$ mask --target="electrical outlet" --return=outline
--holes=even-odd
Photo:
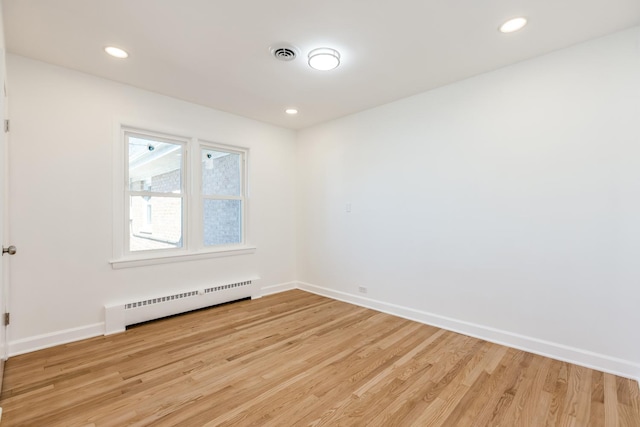
[[[359,292],[362,293],[366,294],[368,291],[367,287],[361,286],[359,286],[358,289]]]

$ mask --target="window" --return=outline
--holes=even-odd
[[[242,180],[242,154],[206,147],[201,150],[201,169],[203,220],[203,229],[204,245],[209,246],[229,244],[238,244],[242,242],[242,225],[244,198],[242,192],[243,185]]]
[[[128,152],[127,182],[128,186],[127,194],[129,217],[128,250],[132,252],[176,248],[183,248],[184,210],[185,201],[184,180],[184,143],[130,132],[125,132],[125,139]]]
[[[120,210],[122,219],[114,222],[120,224],[121,248],[115,250],[114,268],[149,264],[154,262],[134,262],[130,261],[188,257],[251,252],[254,248],[246,245],[246,164],[247,150],[186,137],[178,137],[130,128],[122,128],[120,143],[124,155],[120,155],[120,161],[124,160],[124,196]],[[116,195],[122,193],[116,189]]]

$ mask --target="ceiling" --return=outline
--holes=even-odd
[[[7,51],[17,54],[88,73],[173,97],[292,129],[299,129],[376,106],[632,26],[640,24],[640,0],[296,0],[3,0]],[[323,72],[311,69],[306,62],[307,53],[317,47],[331,47],[341,52],[342,62],[338,69]],[[278,61],[271,56],[270,47],[286,42],[297,47],[302,55],[290,62]],[[509,18],[522,15],[528,17],[529,25],[519,32],[503,35],[496,28]],[[128,50],[130,57],[125,60],[112,59],[102,51],[109,44]],[[283,110],[294,107],[300,111],[296,116],[288,116]]]

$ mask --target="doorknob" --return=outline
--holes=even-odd
[[[4,246],[2,250],[2,255],[4,255],[6,253],[10,254],[8,255],[12,255],[16,254],[17,251],[15,246],[12,245],[6,248]]]

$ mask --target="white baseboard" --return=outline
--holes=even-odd
[[[444,329],[547,357],[601,371],[636,380],[640,383],[640,364],[625,360],[585,350],[484,326],[477,324],[458,320],[422,311],[330,289],[302,282],[297,282],[297,288],[302,290],[349,303]]]
[[[282,292],[295,289],[298,287],[298,282],[290,282],[262,287],[261,292],[261,296],[265,296]]]
[[[105,325],[103,322],[55,332],[26,338],[8,342],[8,353],[10,357],[35,351],[72,342],[103,335],[105,331]]]

